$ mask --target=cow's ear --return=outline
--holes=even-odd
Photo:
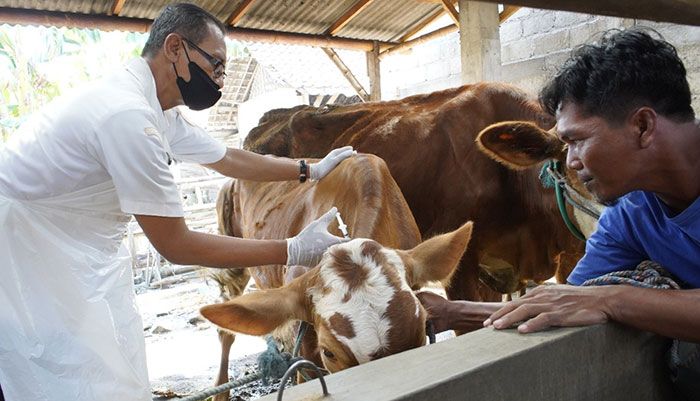
[[[312,277],[307,273],[286,286],[279,288],[259,291],[243,295],[225,303],[208,305],[201,308],[200,312],[204,317],[220,327],[236,332],[252,335],[264,335],[290,320],[310,320],[309,303],[305,301],[305,289],[309,285],[308,280]]]
[[[466,250],[472,233],[473,224],[470,220],[457,230],[428,239],[409,251],[398,251],[403,257],[406,262],[407,278],[411,287],[416,288],[423,286],[427,281],[448,281],[458,265],[462,256]]]
[[[476,140],[479,147],[488,156],[510,168],[517,169],[528,168],[545,160],[558,157],[563,150],[564,144],[551,132],[545,131],[533,123],[524,121],[507,121],[490,125],[480,132]]]

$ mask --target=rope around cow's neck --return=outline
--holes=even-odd
[[[586,239],[584,235],[574,224],[570,218],[566,209],[565,201],[577,209],[596,219],[600,218],[600,214],[592,201],[585,198],[572,187],[568,183],[565,176],[559,172],[560,162],[556,160],[549,160],[541,169],[539,177],[545,189],[554,187],[558,208],[566,226],[573,235],[584,242]]]

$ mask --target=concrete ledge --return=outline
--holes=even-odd
[[[326,377],[330,396],[326,398],[322,397],[321,387],[317,380],[287,389],[284,394],[284,400],[372,401],[391,400],[437,400],[441,401],[470,399],[483,401],[516,399],[520,401],[563,400],[672,400],[664,357],[669,341],[660,337],[626,328],[615,324],[608,324],[581,328],[560,329],[521,336],[515,330],[499,331],[487,328],[443,342],[402,353],[334,374]],[[263,401],[276,400],[276,393],[259,399]]]

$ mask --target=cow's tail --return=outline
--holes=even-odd
[[[224,184],[219,192],[216,205],[218,228],[219,235],[234,236],[240,237],[242,234],[236,218],[236,180],[232,179]],[[218,283],[223,301],[232,299],[242,294],[250,278],[249,270],[245,268],[232,268],[230,269],[208,269],[208,276]]]
[[[218,194],[216,205],[218,229],[219,234],[230,236],[240,236],[241,234],[237,228],[235,222],[235,204],[234,199],[236,188],[236,179],[231,179],[222,186]]]

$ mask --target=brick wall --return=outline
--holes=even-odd
[[[502,72],[501,80],[515,84],[535,93],[568,57],[572,48],[586,42],[596,33],[609,29],[641,25],[654,28],[676,47],[687,68],[691,90],[694,94],[693,103],[696,113],[700,112],[700,27],[592,15],[558,11],[522,8],[500,26]],[[390,56],[382,60],[382,93],[384,99],[394,99],[418,93],[424,93],[460,85],[460,53],[458,33],[454,33],[416,47],[404,53]]]
[[[381,69],[382,99],[387,100],[401,98],[419,93],[425,93],[461,85],[461,73],[459,39],[459,33],[455,32],[429,42],[422,44],[404,52],[389,56],[381,61]]]

